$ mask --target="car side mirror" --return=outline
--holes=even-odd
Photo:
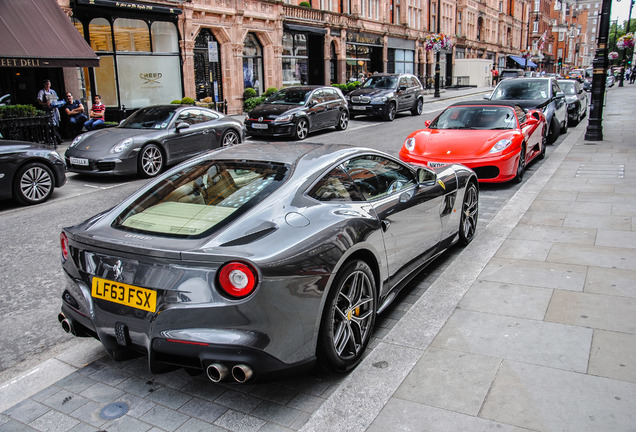
[[[427,127],[428,128],[430,126],[431,122],[431,120],[426,120],[424,124],[426,128]]]
[[[311,100],[307,102],[306,107],[309,108],[310,108],[316,105],[318,103],[314,100]]]
[[[179,132],[183,129],[186,129],[190,127],[190,126],[188,123],[184,122],[179,122],[176,126],[176,131]]]
[[[556,98],[558,99],[563,98],[565,98],[565,95],[563,91],[558,91],[556,94]]]
[[[429,184],[435,181],[437,176],[436,173],[428,169],[424,168],[418,168],[417,173],[417,180],[419,184]]]
[[[400,86],[399,89],[399,91],[405,91],[407,88],[407,86]]]
[[[483,99],[488,100],[491,98],[492,94],[493,93],[489,93],[484,95],[483,94]]]

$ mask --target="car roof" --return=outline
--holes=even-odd
[[[290,86],[279,89],[279,91],[282,90],[299,90],[297,89],[306,90],[313,90],[323,88],[333,88],[335,87],[320,85],[296,85],[294,86]]]

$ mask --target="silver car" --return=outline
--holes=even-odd
[[[368,344],[376,317],[423,267],[455,243],[468,244],[474,237],[478,211],[478,185],[476,175],[465,166],[450,164],[436,169],[416,168],[378,151],[344,145],[279,143],[275,146],[244,144],[209,152],[166,172],[119,205],[76,226],[65,228],[61,234],[62,262],[66,280],[59,322],[71,334],[97,337],[115,360],[137,353],[147,355],[151,372],[158,372],[169,366],[180,366],[192,371],[205,371],[211,380],[244,382],[312,366],[317,359],[327,368],[344,373],[358,364]]]
[[[565,94],[561,90],[556,78],[552,77],[543,77],[539,78],[514,78],[501,81],[499,83],[491,94],[483,97],[492,100],[508,100],[513,101],[525,109],[538,108],[543,111],[548,125],[547,132],[547,143],[550,144],[554,143],[560,134],[567,132],[568,126],[568,117],[567,106],[565,102]]]

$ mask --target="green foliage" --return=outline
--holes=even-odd
[[[4,106],[0,106],[0,118],[12,118],[35,117],[40,115],[44,115],[44,112],[39,110],[33,105],[8,105]]]
[[[299,3],[299,5],[300,7],[311,8],[311,7],[310,3],[306,1],[303,1]]]
[[[185,97],[179,102],[184,105],[193,105],[195,104],[195,100],[193,98]]]
[[[247,89],[246,87],[243,93],[243,99],[246,100],[257,96],[257,92],[254,88],[248,87]]]
[[[258,105],[262,104],[266,98],[266,97],[262,96],[260,97],[255,97],[249,98],[244,100],[244,111],[247,112],[251,111],[252,109]]]
[[[279,90],[275,87],[270,87],[265,91],[264,96],[267,97],[268,97],[277,92]]]
[[[181,100],[174,100],[170,103],[173,104],[181,104]]]

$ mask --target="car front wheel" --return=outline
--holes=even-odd
[[[423,99],[418,99],[416,104],[411,111],[412,115],[414,116],[418,116],[422,114],[423,110]]]
[[[153,177],[159,174],[162,170],[164,166],[164,159],[160,148],[154,144],[149,144],[142,149],[139,158],[139,174],[144,177]]]
[[[41,203],[49,199],[53,192],[54,188],[54,178],[52,172],[47,166],[40,163],[31,163],[21,167],[17,173],[16,180],[14,184],[14,196],[20,202],[27,205],[32,205]]]
[[[547,138],[547,144],[552,144],[555,142],[559,135],[560,127],[559,123],[555,116],[553,116],[551,121],[550,126],[547,132],[548,133]]]
[[[396,113],[396,107],[395,103],[391,102],[387,107],[387,109],[384,118],[388,121],[393,121],[395,117]]]
[[[299,140],[302,140],[306,138],[308,134],[308,123],[306,119],[304,118],[300,118],[297,122],[294,129],[294,137]]]
[[[321,366],[325,369],[341,373],[351,370],[360,362],[368,344],[373,330],[376,314],[377,302],[374,276],[372,270],[364,261],[355,260],[348,263],[340,270],[328,295],[320,328],[318,351],[318,355]]]

